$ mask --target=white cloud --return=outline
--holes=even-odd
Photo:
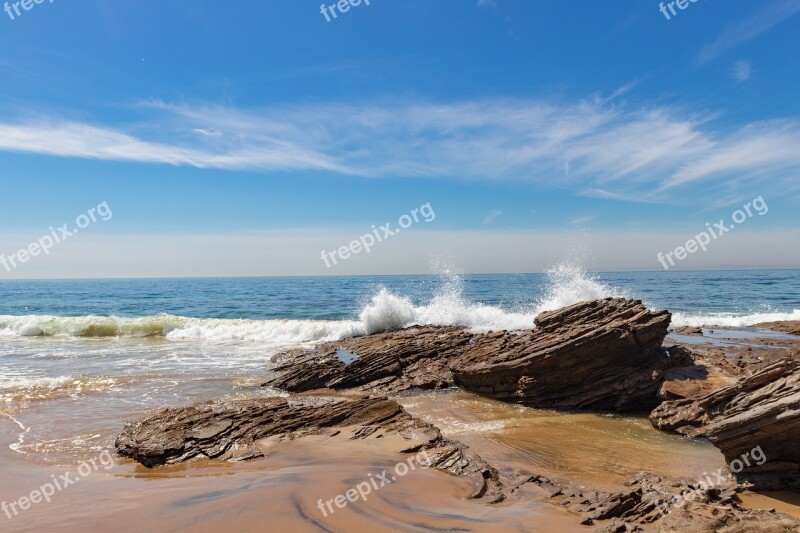
[[[747,61],[740,61],[736,62],[731,70],[731,76],[734,80],[739,81],[746,81],[750,79],[752,74],[752,65]]]
[[[761,175],[767,173],[777,177],[787,170],[794,169],[792,174],[795,180],[800,164],[800,128],[796,122],[772,121],[752,125],[739,131],[724,143],[717,143],[695,160],[687,162],[665,183],[665,187],[673,187],[697,180],[706,179],[725,174],[736,173],[740,175]]]
[[[754,38],[778,24],[800,12],[800,0],[777,0],[772,2],[765,8],[759,11],[752,16],[722,32],[715,41],[703,48],[698,56],[698,62],[702,64],[712,60],[733,47]]]
[[[115,127],[56,120],[0,123],[0,150],[57,156],[267,172],[315,171],[378,178],[424,177],[475,180],[520,180],[547,184],[578,192],[593,191],[602,197],[661,202],[673,189],[701,181],[729,188],[736,180],[757,182],[777,190],[794,180],[800,167],[800,121],[796,118],[748,124],[738,128],[714,128],[716,117],[710,114],[697,115],[669,107],[630,109],[623,105],[608,105],[603,99],[592,102],[554,103],[532,100],[479,100],[440,104],[426,103],[288,105],[250,109],[220,106],[171,105],[157,100],[143,104],[152,121]]]
[[[126,133],[108,128],[75,122],[36,122],[27,124],[0,123],[0,150],[56,156],[107,160],[194,166],[199,168],[256,169],[280,170],[285,169],[307,169],[346,172],[350,170],[336,164],[326,156],[279,139],[262,139],[258,146],[245,143],[219,151],[203,147],[172,144],[141,140]],[[206,135],[212,130],[203,130]],[[193,133],[202,128],[194,128]]]

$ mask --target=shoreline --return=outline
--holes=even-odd
[[[387,440],[355,443],[328,435],[304,435],[271,444],[265,458],[239,463],[202,459],[179,465],[148,469],[124,458],[109,472],[101,472],[88,478],[84,484],[58,495],[62,499],[25,511],[25,519],[7,521],[11,531],[26,531],[59,523],[67,509],[102,508],[96,517],[70,513],[70,522],[89,527],[106,527],[129,520],[156,530],[181,529],[204,531],[232,523],[244,529],[266,519],[296,531],[344,531],[354,527],[384,531],[401,530],[396,524],[413,520],[426,527],[456,527],[472,531],[496,530],[523,531],[532,518],[552,529],[579,530],[586,517],[576,510],[575,497],[599,491],[621,491],[638,470],[653,470],[653,453],[661,454],[661,476],[688,481],[725,465],[722,455],[711,445],[654,430],[643,415],[584,413],[536,409],[500,402],[451,388],[431,391],[415,390],[390,395],[413,416],[440,428],[443,436],[465,443],[470,450],[497,467],[508,479],[523,479],[531,469],[546,476],[546,484],[521,482],[499,504],[468,500],[471,485],[465,478],[434,470],[416,473],[395,486],[382,489],[375,498],[324,518],[316,507],[317,500],[343,493],[370,472],[379,471],[402,460],[404,455],[386,449]],[[661,391],[668,397],[694,396],[733,383],[750,372],[782,357],[795,357],[800,351],[800,338],[786,334],[764,335],[764,329],[714,327],[705,329],[677,328],[669,333],[663,346],[691,351],[693,360],[714,371],[702,376],[673,374]],[[61,467],[35,465],[7,447],[13,443],[14,423],[4,416],[0,426],[11,430],[4,439],[0,458],[4,463],[0,495],[2,501],[18,498],[35,486],[20,480],[46,480]],[[747,509],[776,509],[800,519],[800,502],[789,492],[754,492],[737,490]],[[625,449],[622,461],[601,462],[610,450]],[[158,496],[149,494],[156,485]]]

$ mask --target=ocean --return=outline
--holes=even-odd
[[[672,310],[674,325],[748,326],[771,320],[800,320],[800,270],[589,273],[574,265],[561,265],[544,274],[461,275],[450,272],[432,276],[322,277],[23,281],[0,281],[0,414],[20,430],[12,450],[38,462],[66,464],[91,450],[106,449],[125,421],[150,410],[218,398],[241,398],[279,393],[260,386],[268,372],[271,356],[284,349],[417,324],[463,325],[477,331],[529,328],[538,312],[611,295],[642,299],[650,308]]]

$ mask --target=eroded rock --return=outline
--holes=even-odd
[[[800,362],[787,358],[764,368],[742,379],[735,385],[721,389],[698,399],[687,399],[664,402],[651,413],[650,420],[656,428],[692,436],[705,436],[722,451],[740,482],[749,483],[758,489],[800,489],[800,377]]]
[[[652,408],[657,402],[664,369],[686,363],[660,349],[670,321],[669,311],[651,312],[639,301],[609,298],[575,305],[558,311],[543,313],[535,319],[536,329],[519,332],[502,331],[478,334],[454,327],[417,327],[322,344],[314,350],[292,350],[275,358],[277,376],[265,384],[292,392],[301,392],[321,388],[358,391],[374,395],[392,394],[413,388],[427,389],[457,386],[482,395],[536,407],[619,411]],[[340,357],[343,349],[350,357]]]
[[[115,444],[119,453],[149,467],[180,463],[198,457],[235,461],[258,458],[264,455],[258,445],[259,440],[277,436],[288,440],[329,431],[335,433],[346,429],[351,439],[376,439],[388,434],[397,434],[408,443],[400,452],[413,453],[424,451],[428,466],[471,479],[475,488],[472,498],[484,498],[491,502],[504,499],[504,489],[495,470],[460,443],[443,438],[437,427],[413,418],[396,402],[381,398],[352,398],[312,395],[301,395],[288,398],[270,398],[206,403],[180,408],[164,409],[151,416],[127,424]]]
[[[313,350],[294,349],[273,357],[273,361],[277,366],[272,370],[279,375],[265,384],[292,392],[302,392],[324,388],[339,390],[354,390],[378,396],[397,393],[414,388],[423,389],[438,389],[452,387],[454,383],[449,367],[450,362],[464,353],[467,347],[476,343],[485,336],[470,334],[462,328],[429,326],[421,326],[320,344]]]
[[[668,311],[652,312],[639,301],[615,298],[577,304],[557,311],[540,314],[535,320],[537,329],[523,336],[504,339],[500,346],[492,346],[490,350],[471,350],[451,365],[456,383],[464,389],[505,401],[546,408],[625,411],[649,408],[656,404],[664,369],[676,364],[660,347],[672,318]]]

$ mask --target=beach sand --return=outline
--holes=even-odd
[[[566,510],[544,490],[528,483],[499,505],[467,499],[474,488],[467,479],[428,469],[418,469],[331,513],[318,507],[363,482],[409,458],[393,438],[354,441],[328,435],[277,443],[262,442],[268,457],[238,464],[197,459],[184,465],[150,469],[115,456],[117,464],[108,470],[101,468],[53,495],[51,503],[40,502],[10,518],[0,513],[2,531],[39,531],[63,527],[73,530],[116,531],[342,531],[582,531],[581,517]],[[408,412],[439,427],[444,436],[464,443],[486,460],[508,471],[533,471],[583,489],[612,491],[624,489],[624,483],[643,470],[670,478],[694,480],[725,465],[723,455],[711,444],[655,431],[644,413],[630,416],[556,412],[509,405],[458,390],[447,392],[415,392],[395,398]],[[75,473],[80,462],[97,456],[99,449],[84,449],[74,456],[16,453],[12,448],[19,440],[20,426],[7,415],[0,417],[0,502],[14,502],[68,471]],[[720,350],[751,360],[794,351],[798,342],[785,336],[754,342],[736,332],[726,334],[725,341],[695,338],[693,347],[718,358]],[[800,518],[800,499],[793,493],[743,494],[743,501],[752,509],[775,509]],[[76,416],[65,403],[62,412],[47,410],[53,418],[53,433],[73,434]],[[103,444],[113,453],[113,436],[106,430],[94,445]],[[88,425],[87,413],[82,413],[79,424]],[[744,348],[728,346],[729,341],[748,345]]]

